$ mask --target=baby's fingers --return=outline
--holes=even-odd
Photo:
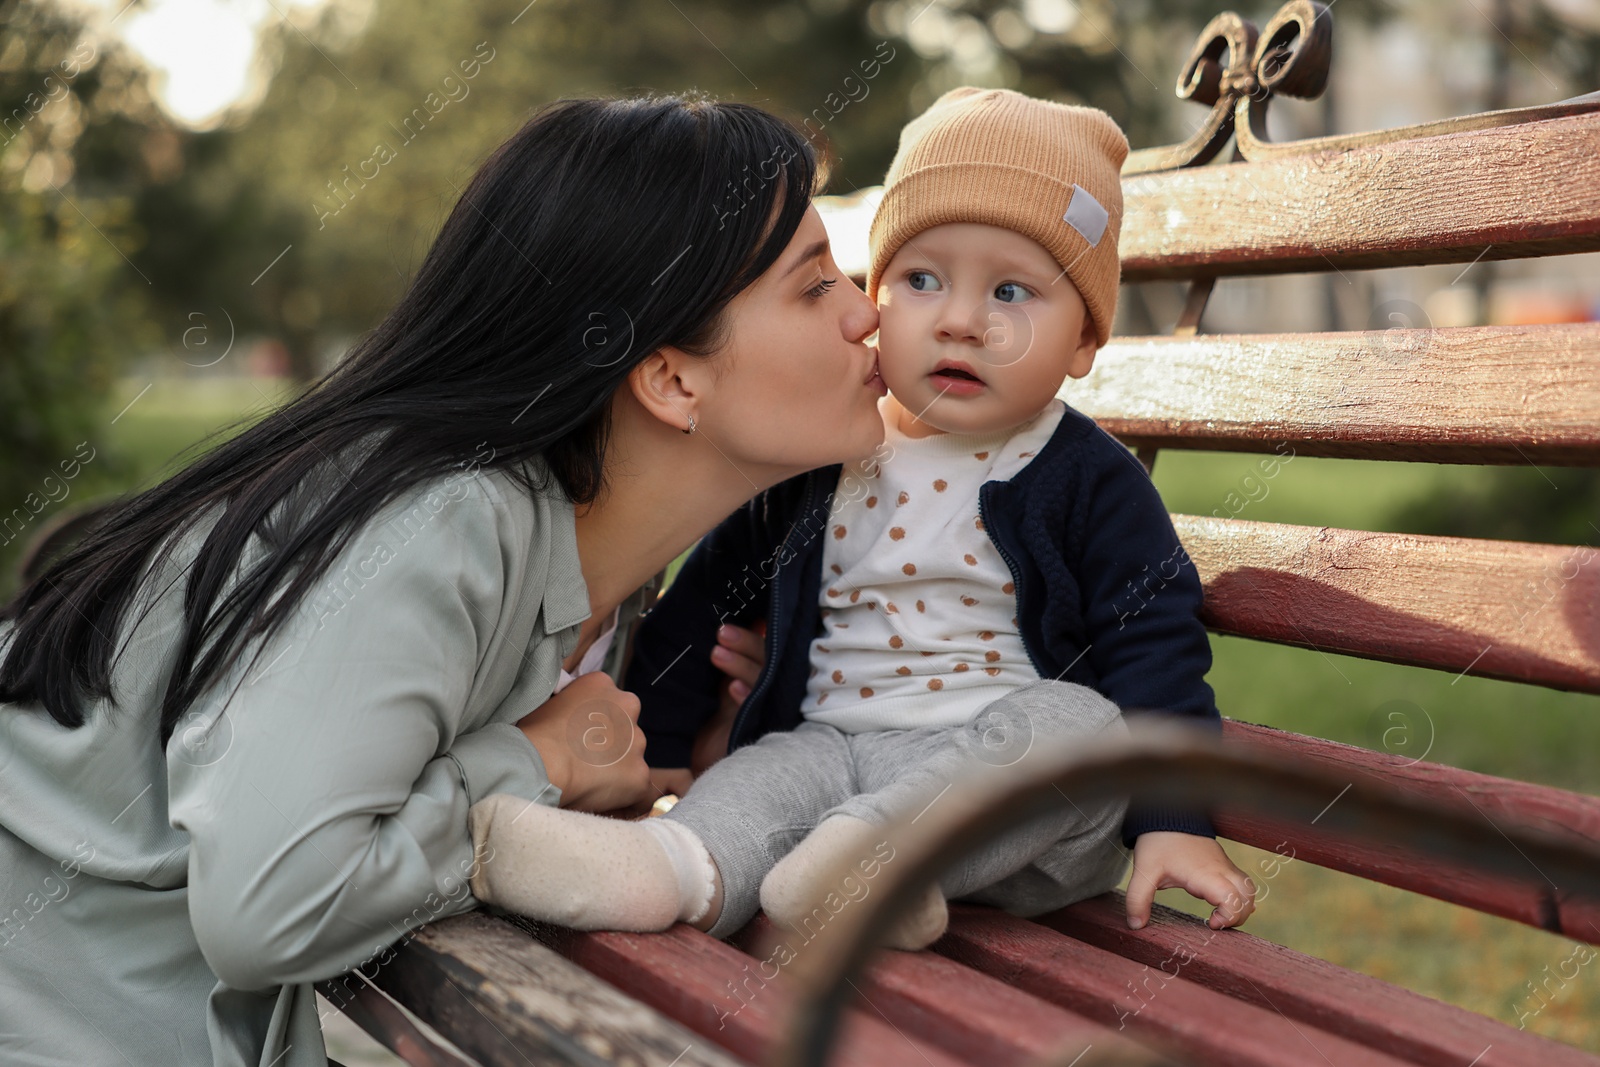
[[[712,663],[736,682],[748,687],[753,686],[759,677],[765,661],[765,649],[761,635],[753,630],[726,624],[718,629],[718,644],[712,649]],[[743,693],[735,693],[736,698],[741,699],[749,693],[747,687]]]
[[[1208,892],[1195,893],[1216,906],[1207,924],[1213,929],[1223,929],[1237,926],[1243,923],[1255,909],[1255,886],[1241,871],[1211,872],[1206,878]]]

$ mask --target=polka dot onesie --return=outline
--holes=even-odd
[[[1020,685],[1039,679],[1019,634],[1012,573],[983,528],[978,493],[985,481],[1011,479],[1047,443],[1067,409],[1057,398],[1030,422],[990,435],[937,434],[911,439],[886,416],[886,446],[877,457],[844,467],[831,510],[824,550],[821,600],[823,632],[812,642],[810,680],[800,711],[806,718],[847,732],[963,725],[985,706]]]

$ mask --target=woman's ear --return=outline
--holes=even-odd
[[[701,378],[697,364],[704,362],[672,346],[664,346],[646,356],[629,372],[627,383],[634,397],[643,408],[665,425],[683,431],[689,430],[691,418],[699,420],[698,406],[702,398],[698,395],[697,386]]]
[[[1093,318],[1086,314],[1084,318],[1082,331],[1075,347],[1069,358],[1067,374],[1071,377],[1079,380],[1089,373],[1098,350],[1098,335]]]

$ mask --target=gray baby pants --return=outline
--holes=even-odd
[[[709,933],[723,939],[743,928],[759,910],[759,887],[767,872],[827,816],[843,813],[877,825],[921,810],[944,787],[980,765],[1018,766],[1038,739],[1087,738],[1105,731],[1127,734],[1118,706],[1091,688],[1059,681],[1042,680],[1024,685],[988,705],[963,726],[846,733],[828,725],[807,721],[790,731],[772,732],[732,753],[708,770],[666,816],[692,828],[706,845],[720,872],[724,895],[721,916]],[[1120,835],[1125,798],[1044,813],[998,836],[948,870],[939,881],[946,898],[988,904],[1025,916],[1039,915],[1116,887],[1127,866]]]

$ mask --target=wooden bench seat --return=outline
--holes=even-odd
[[[1200,332],[1208,300],[1225,277],[1542,257],[1600,250],[1600,95],[1394,131],[1268,144],[1264,116],[1274,96],[1316,97],[1326,82],[1332,31],[1326,7],[1290,0],[1262,29],[1226,12],[1206,27],[1178,78],[1178,94],[1211,109],[1188,142],[1133,152],[1124,168],[1123,277],[1127,283],[1184,280],[1189,293],[1173,337],[1114,337],[1089,377],[1063,391],[1151,468],[1164,448],[1449,463],[1600,466],[1600,323],[1217,335]],[[956,905],[949,933],[927,953],[883,953],[858,973],[833,1062],[868,1064],[1143,1063],[1600,1067],[1600,1057],[1232,930],[1216,934],[1198,920],[1161,906],[1145,929],[1127,930],[1115,893],[1033,920]],[[1204,622],[1220,634],[1583,693],[1600,693],[1600,561],[1592,548],[1263,523],[1223,512],[1172,517],[1205,585]],[[796,970],[767,966],[777,933],[761,918],[726,945],[682,926],[661,935],[579,934],[475,913],[425,927],[372,982],[484,1064],[818,1062],[800,1053],[816,992]],[[1229,720],[1220,749],[1314,772],[1329,809],[1219,803],[1215,821],[1222,837],[1591,943],[1600,943],[1600,894],[1582,872],[1600,872],[1600,797],[1486,775]],[[1415,819],[1401,831],[1353,833],[1352,799],[1376,790],[1455,819],[1500,856],[1493,864],[1420,846]],[[363,984],[351,1012],[415,1063],[449,1063],[371,999]],[[1515,858],[1536,841],[1566,849],[1560,869]],[[834,233],[836,259],[859,274],[865,253]],[[1219,690],[1223,712],[1248,717],[1251,710]],[[1209,166],[1232,139],[1233,160]]]

